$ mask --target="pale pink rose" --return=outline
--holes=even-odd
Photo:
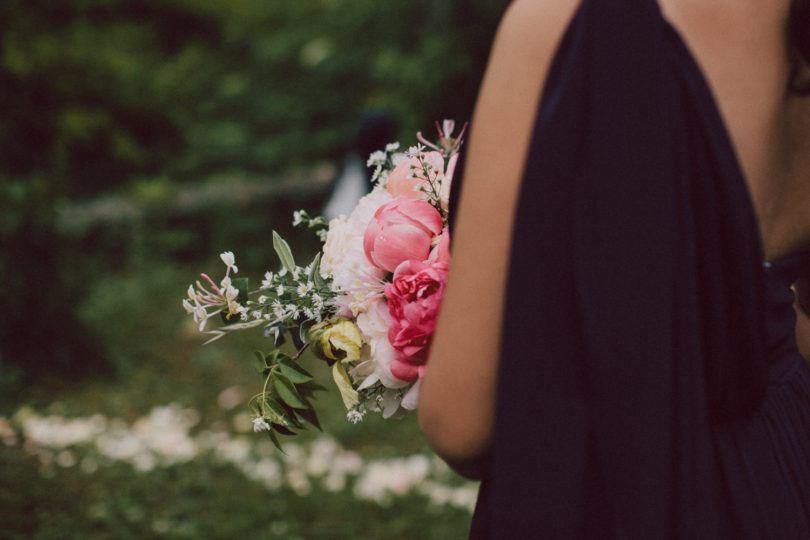
[[[398,266],[391,283],[386,284],[385,289],[391,322],[388,332],[388,339],[399,355],[390,365],[392,375],[402,380],[411,381],[424,374],[425,364],[444,292],[449,268],[448,262],[438,261],[432,263],[409,260]]]
[[[380,207],[366,228],[363,240],[363,247],[368,260],[381,269],[392,272],[403,262],[409,260],[424,261],[429,255],[433,237],[442,231],[442,217],[435,208],[425,201],[403,198],[398,198]]]
[[[429,181],[435,181],[438,174],[444,173],[444,159],[439,152],[433,151],[424,154],[424,163],[430,166],[430,174],[426,177],[423,169],[423,165],[418,158],[414,157],[406,159],[398,163],[388,176],[386,188],[393,197],[403,197],[417,199],[424,198],[424,193],[419,189]]]

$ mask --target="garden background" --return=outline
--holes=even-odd
[[[453,474],[431,453],[412,416],[401,421],[366,420],[357,426],[346,423],[337,391],[319,395],[324,435],[315,431],[284,441],[285,455],[274,450],[266,438],[252,433],[246,403],[261,382],[251,365],[252,351],[268,346],[261,337],[232,336],[206,346],[179,303],[200,271],[220,275],[219,252],[233,250],[242,274],[258,278],[277,266],[270,231],[277,230],[305,257],[313,255],[315,238],[290,226],[293,209],[319,212],[354,138],[360,117],[383,112],[396,122],[398,139],[408,145],[417,129],[431,134],[433,120],[469,118],[496,24],[507,0],[6,0],[0,4],[0,230],[0,275],[4,289],[0,330],[0,536],[4,538],[465,538],[477,486]],[[325,376],[311,358],[307,367]]]

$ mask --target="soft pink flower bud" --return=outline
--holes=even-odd
[[[386,188],[393,197],[404,197],[418,199],[423,197],[423,193],[420,188],[429,180],[435,179],[437,174],[444,172],[444,160],[440,152],[432,151],[424,154],[424,163],[431,167],[429,178],[425,177],[422,163],[415,157],[404,160],[397,165],[391,172],[388,177]]]
[[[429,255],[433,237],[442,231],[442,218],[438,211],[428,203],[420,200],[403,198],[398,198],[382,206],[377,210],[365,231],[363,242],[364,251],[369,261],[379,268],[392,273],[402,261],[412,260],[424,261]]]
[[[437,262],[450,263],[450,236],[448,228],[446,226],[442,231],[438,245],[433,248],[428,258],[428,262],[432,263]]]
[[[440,191],[440,197],[442,208],[448,211],[450,193],[453,176],[458,160],[460,154],[456,153],[449,158],[443,181],[442,180]]]

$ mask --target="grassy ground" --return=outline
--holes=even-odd
[[[322,393],[319,411],[326,435],[313,431],[284,441],[286,454],[278,453],[262,436],[251,433],[246,401],[262,382],[251,366],[251,351],[266,346],[261,337],[229,336],[206,347],[179,304],[196,270],[167,263],[136,272],[122,272],[100,278],[77,307],[82,319],[96,331],[99,347],[117,369],[78,380],[50,376],[14,393],[0,408],[0,531],[3,538],[265,538],[450,539],[466,537],[476,486],[455,475],[431,454],[413,417],[391,422],[372,417],[357,425],[348,424],[337,392]],[[313,359],[307,365],[328,385],[328,372]]]

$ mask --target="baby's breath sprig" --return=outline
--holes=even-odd
[[[289,244],[273,231],[273,246],[282,264],[278,271],[265,273],[258,290],[249,292],[247,278],[231,279],[238,270],[233,252],[225,252],[220,256],[226,267],[226,274],[218,286],[208,275],[202,274],[202,282],[190,287],[183,305],[204,331],[206,321],[216,314],[221,315],[224,325],[204,332],[213,336],[208,343],[236,330],[264,326],[265,336],[273,338],[275,347],[269,354],[256,353],[256,370],[265,377],[264,389],[249,402],[255,431],[267,432],[274,444],[278,445],[278,434],[291,435],[304,427],[304,422],[320,429],[317,416],[310,402],[314,392],[323,388],[312,381],[312,376],[300,366],[299,359],[318,336],[310,336],[310,330],[335,314],[336,307],[331,301],[337,294],[331,288],[331,278],[320,273],[320,253],[305,267],[297,266]],[[326,221],[320,217],[313,218],[302,210],[295,214],[296,225],[302,225],[312,229],[326,227]],[[284,353],[281,349],[289,337],[297,352],[292,356]]]
[[[397,160],[403,155],[396,152],[400,147],[399,142],[393,142],[387,144],[384,150],[379,150],[371,153],[367,161],[366,166],[370,168],[374,167],[371,178],[372,183],[385,186],[389,174],[397,164]]]

